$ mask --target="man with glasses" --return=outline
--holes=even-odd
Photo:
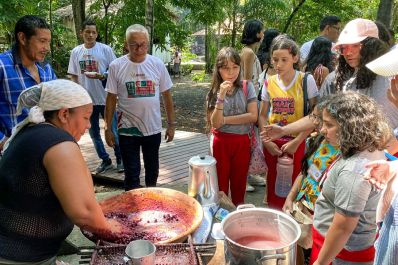
[[[76,47],[72,50],[69,62],[68,72],[71,76],[72,81],[81,84],[87,90],[93,101],[93,112],[90,118],[91,127],[89,133],[98,156],[102,161],[96,169],[96,175],[114,167],[109,155],[106,150],[103,143],[100,132],[99,120],[100,116],[104,119],[105,101],[106,95],[103,82],[106,82],[106,72],[110,64],[116,57],[111,47],[102,43],[96,41],[98,35],[97,28],[95,21],[90,20],[86,20],[83,24],[80,34],[84,43]],[[116,160],[117,172],[123,172],[124,170],[117,137],[116,139],[114,149]],[[114,116],[115,124],[113,128],[116,133],[116,116]]]
[[[341,21],[339,17],[335,16],[326,16],[321,20],[320,25],[320,35],[318,36],[323,36],[327,38],[334,43],[335,42],[336,42],[339,36],[341,28]],[[310,40],[311,41],[306,42],[301,46],[300,51],[300,58],[301,64],[305,62],[307,58],[312,45],[314,39]]]
[[[108,81],[106,86],[107,96],[106,100],[105,117],[106,122],[105,135],[108,145],[114,146],[114,134],[111,129],[113,117],[117,102],[118,114],[118,130],[121,152],[125,168],[125,174],[124,187],[126,191],[140,187],[140,173],[141,169],[140,158],[140,149],[142,148],[145,172],[145,187],[152,187],[156,186],[159,170],[159,151],[162,127],[160,105],[160,93],[162,96],[167,116],[168,125],[165,134],[166,143],[173,140],[176,124],[173,103],[170,90],[173,84],[166,68],[162,61],[156,57],[147,54],[149,42],[149,34],[145,27],[136,23],[126,30],[126,46],[129,53],[112,62],[109,67]]]

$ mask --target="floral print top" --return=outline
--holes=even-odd
[[[307,174],[303,179],[301,183],[301,186],[296,198],[296,201],[304,200],[306,205],[309,209],[313,211],[315,203],[319,195],[320,191],[319,182],[321,178],[323,171],[327,169],[330,164],[340,155],[340,150],[335,146],[330,145],[326,140],[323,140],[318,148],[307,160],[309,167]],[[307,148],[308,146],[308,140],[307,142]]]

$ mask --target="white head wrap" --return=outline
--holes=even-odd
[[[43,113],[46,111],[59,110],[65,108],[74,108],[92,103],[91,97],[83,87],[76,83],[68,80],[60,79],[56,80],[45,82],[39,84],[31,87],[21,92],[20,96],[18,98],[16,115],[20,115],[25,107],[29,109],[28,117],[16,125],[13,129],[12,134],[4,146],[4,150],[6,149],[11,141],[20,130],[26,125],[30,123],[40,123],[45,121]]]

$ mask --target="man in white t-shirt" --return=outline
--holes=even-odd
[[[107,95],[105,113],[105,137],[109,146],[114,146],[114,134],[111,129],[113,117],[117,101],[118,115],[118,130],[120,147],[125,169],[125,178],[124,183],[125,191],[142,187],[139,180],[141,167],[140,160],[140,149],[142,148],[145,172],[145,183],[146,187],[156,186],[159,170],[159,151],[162,127],[160,105],[160,93],[162,96],[167,116],[168,124],[165,136],[166,142],[173,141],[176,123],[174,109],[170,89],[173,85],[167,70],[162,61],[156,57],[147,54],[149,42],[149,34],[144,26],[136,24],[129,27],[126,31],[126,43],[129,53],[113,61],[109,66],[108,79],[106,87]]]
[[[333,42],[334,43],[336,42],[339,36],[341,28],[341,21],[339,17],[335,16],[326,16],[321,20],[320,25],[320,32],[319,36],[323,36],[327,38]],[[314,39],[311,40],[302,44],[302,45],[300,49],[300,62],[301,64],[305,63],[306,59],[309,54]]]
[[[100,133],[99,121],[100,115],[104,118],[105,100],[106,94],[104,88],[104,84],[106,81],[107,70],[110,64],[116,57],[111,47],[96,41],[98,35],[95,21],[88,20],[83,23],[81,34],[84,43],[76,47],[72,50],[69,62],[68,73],[73,81],[82,85],[87,90],[93,101],[93,112],[90,118],[91,127],[89,133],[98,156],[102,161],[100,165],[96,168],[96,173],[101,173],[113,167],[112,162],[104,146]],[[118,172],[123,172],[123,165],[120,152],[119,144],[117,139],[114,149]],[[116,133],[116,124],[113,129]],[[114,119],[117,119],[115,114]]]

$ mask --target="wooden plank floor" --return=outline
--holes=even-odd
[[[167,184],[183,184],[188,183],[188,177],[189,171],[188,162],[190,158],[196,155],[206,155],[209,151],[209,142],[207,137],[205,134],[182,131],[176,131],[174,140],[170,143],[166,143],[163,138],[160,147],[160,169],[158,181],[158,187]],[[124,173],[119,173],[114,169],[109,170],[100,174],[95,175],[95,169],[101,162],[96,153],[92,142],[88,132],[80,139],[79,143],[80,147],[88,166],[94,177],[113,180],[117,182],[123,182],[124,177]],[[142,157],[141,155],[141,185],[145,185],[144,178],[145,173],[144,171]],[[112,148],[106,146],[106,150],[111,157],[113,163],[115,164],[115,157]],[[101,138],[105,139],[103,134]],[[100,133],[104,133],[102,129]],[[164,133],[161,134],[164,138]]]

